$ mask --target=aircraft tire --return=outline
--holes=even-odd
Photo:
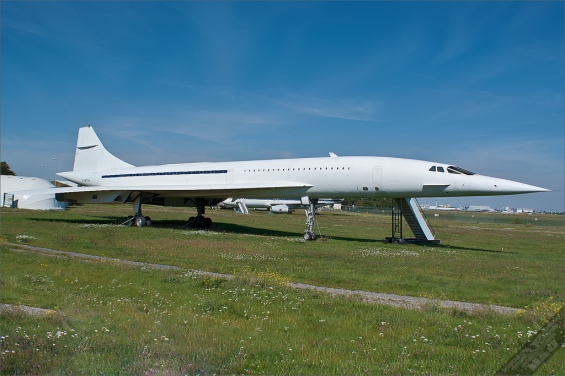
[[[188,226],[191,228],[195,228],[196,226],[196,217],[190,217],[188,220]]]
[[[148,216],[145,217],[146,225],[147,227],[151,227],[152,223],[152,221],[150,217]]]
[[[127,218],[126,223],[127,226],[132,227],[134,224],[134,217],[131,215],[130,214]]]
[[[212,225],[212,220],[209,218],[204,218],[204,227],[206,228],[210,228]]]
[[[311,232],[310,235],[310,240],[314,241],[315,239],[316,241],[316,236],[314,232]]]
[[[205,228],[205,218],[201,216],[196,219],[196,227],[201,228]]]
[[[304,240],[308,241],[311,240],[311,236],[310,233],[306,232],[305,234],[304,232]]]
[[[135,225],[138,227],[145,227],[146,223],[146,219],[143,217],[140,216],[135,218]]]

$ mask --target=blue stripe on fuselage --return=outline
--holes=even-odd
[[[182,175],[205,174],[220,174],[227,173],[227,170],[205,170],[203,171],[185,171],[165,172],[143,173],[122,174],[110,175],[102,175],[101,178],[112,178],[133,177],[156,176],[161,176]]]

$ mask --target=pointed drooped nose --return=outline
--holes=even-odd
[[[504,179],[496,179],[499,181],[494,184],[495,190],[499,190],[505,194],[519,194],[541,192],[547,192],[551,190],[531,185]]]
[[[509,195],[542,192],[549,192],[551,190],[531,185],[509,180],[479,175],[472,175],[464,178],[465,181],[460,180],[458,185],[459,189],[459,194],[464,195]]]

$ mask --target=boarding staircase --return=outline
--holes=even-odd
[[[385,238],[385,242],[396,243],[439,243],[440,240],[435,239],[435,235],[432,230],[426,218],[423,214],[419,205],[415,198],[395,198],[394,200],[397,208],[393,208],[392,217],[392,237]],[[402,231],[402,220],[403,216],[416,238],[409,239],[403,238]]]
[[[238,206],[239,210],[241,214],[249,214],[249,212],[244,200],[238,199],[236,202]]]

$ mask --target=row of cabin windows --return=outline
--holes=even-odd
[[[244,172],[268,172],[273,171],[274,173],[275,169],[255,169],[253,170],[244,170]],[[292,171],[298,170],[299,171],[306,171],[306,168],[292,168]],[[276,171],[290,171],[290,168],[284,169],[286,168],[280,169],[276,169]],[[345,170],[345,167],[336,167],[335,170]],[[334,167],[325,167],[325,170],[334,170]],[[318,170],[316,167],[314,168],[308,168],[308,170]],[[319,170],[324,170],[324,168],[320,167]],[[348,167],[347,170],[350,170],[350,167]]]
[[[475,173],[469,171],[459,167],[455,166],[448,166],[447,169],[448,173],[457,174],[474,175]],[[438,172],[445,172],[444,168],[440,166],[432,166],[429,170],[429,171]]]

